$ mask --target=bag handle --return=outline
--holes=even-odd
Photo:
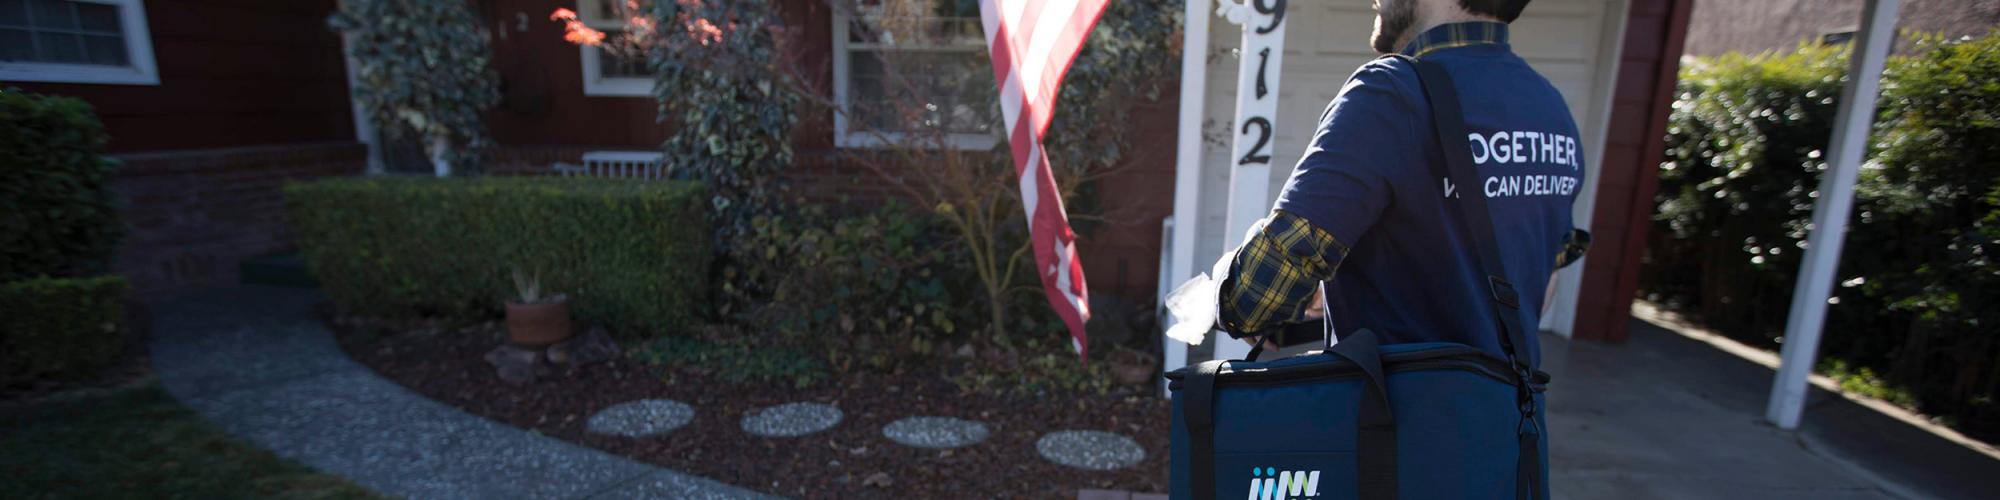
[[[1367,380],[1358,414],[1356,439],[1358,488],[1362,500],[1389,500],[1397,497],[1397,450],[1396,427],[1387,391],[1387,382],[1375,333],[1363,328],[1335,345],[1326,353],[1345,359],[1359,367]],[[1214,499],[1216,494],[1215,477],[1214,398],[1216,377],[1229,360],[1212,360],[1196,364],[1186,377],[1181,410],[1190,438],[1190,490],[1195,499]]]
[[[1387,390],[1387,385],[1375,332],[1362,328],[1339,342],[1326,352],[1355,363],[1365,374],[1367,381],[1358,414],[1356,440],[1358,495],[1361,500],[1392,500],[1397,498],[1397,446],[1396,427]]]

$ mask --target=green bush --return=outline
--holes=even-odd
[[[2000,309],[2000,264],[1991,260],[2000,236],[2000,82],[2000,35],[1967,40],[1922,39],[1917,56],[1892,58],[1884,75],[1882,100],[1861,176],[1823,344],[1824,369],[1841,377],[1845,385],[1938,415],[1972,433],[2000,433],[2000,329]],[[1845,66],[1844,48],[1803,47],[1796,54],[1702,58],[1683,69],[1660,178],[1659,211],[1641,284],[1649,297],[1695,315],[1715,328],[1768,347],[1779,343],[1818,184]]]
[[[66,277],[96,275],[110,267],[122,230],[109,184],[114,163],[103,156],[107,136],[88,103],[72,98],[36,95],[9,88],[0,90],[0,282],[45,276]]]
[[[126,282],[116,275],[84,278],[39,278],[0,284],[0,388],[45,377],[70,377],[90,375],[113,364],[124,351],[124,335],[121,329]]]
[[[633,330],[673,331],[692,326],[705,312],[710,252],[704,190],[692,182],[643,182],[547,178],[353,178],[289,185],[286,189],[286,208],[307,264],[330,297],[347,311],[380,315],[432,315],[455,318],[496,316],[504,300],[514,295],[512,271],[518,269],[537,275],[548,293],[567,293],[576,319],[607,324],[628,337]]]
[[[897,351],[920,356],[931,354],[943,338],[956,338],[981,318],[975,291],[966,286],[974,282],[948,227],[900,203],[892,202],[874,209],[846,216],[832,215],[825,207],[809,206],[780,215],[758,216],[749,223],[750,232],[739,237],[740,272],[764,273],[747,280],[730,280],[723,284],[726,293],[739,282],[771,283],[770,300],[733,315],[749,326],[773,333],[788,344],[820,346],[839,365],[849,364],[845,356],[862,353],[866,364],[882,368],[895,363]]]

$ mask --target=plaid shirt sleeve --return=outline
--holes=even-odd
[[[1235,254],[1218,294],[1220,328],[1239,338],[1300,321],[1321,281],[1330,280],[1349,248],[1326,231],[1312,224],[1304,218],[1284,211],[1274,211],[1272,215],[1261,221],[1251,237]]]
[[[1591,234],[1587,231],[1579,229],[1572,229],[1563,242],[1562,249],[1556,257],[1555,268],[1560,269],[1566,267],[1582,258],[1591,246]]]

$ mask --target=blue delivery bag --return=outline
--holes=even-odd
[[[1533,452],[1532,464],[1520,463],[1524,455],[1547,447],[1540,407],[1546,376],[1532,376],[1529,385],[1536,410],[1526,416],[1518,409],[1516,376],[1508,361],[1461,343],[1422,343],[1387,345],[1374,350],[1376,369],[1342,356],[1336,351],[1371,351],[1374,334],[1364,331],[1350,335],[1334,348],[1266,362],[1211,362],[1168,374],[1173,393],[1171,498],[1326,499],[1383,498],[1363,493],[1369,481],[1390,481],[1387,498],[1465,499],[1545,496],[1529,487],[1545,483],[1546,458]],[[1386,403],[1387,410],[1370,422],[1365,408]],[[1379,395],[1370,370],[1380,375]],[[1201,378],[1209,379],[1207,388],[1196,385]],[[1189,391],[1208,391],[1206,398]]]
[[[1376,334],[1364,328],[1351,333],[1327,349],[1267,362],[1247,361],[1212,360],[1167,374],[1173,394],[1171,497],[1177,499],[1245,498],[1255,500],[1495,499],[1546,500],[1548,493],[1543,389],[1549,378],[1533,366],[1534,357],[1516,350],[1528,346],[1519,298],[1504,269],[1484,196],[1454,196],[1487,281],[1490,305],[1499,312],[1495,327],[1505,358],[1457,342],[1378,345]],[[1411,58],[1431,107],[1438,141],[1447,149],[1444,166],[1433,164],[1434,173],[1464,187],[1477,184],[1462,112],[1449,75],[1434,63]]]

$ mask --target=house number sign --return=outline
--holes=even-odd
[[[1239,238],[1254,221],[1264,216],[1270,206],[1269,182],[1276,129],[1286,18],[1287,0],[1245,0],[1243,4],[1228,0],[1219,0],[1217,14],[1230,22],[1243,26],[1239,65],[1231,158],[1231,195],[1227,228],[1229,238]]]
[[[1234,136],[1229,162],[1231,167],[1225,236],[1231,239],[1226,249],[1237,247],[1255,221],[1267,215],[1271,207],[1271,170],[1274,151],[1285,32],[1287,0],[1219,0],[1216,15],[1242,27],[1234,119],[1231,130]],[[1216,359],[1235,359],[1247,354],[1247,346],[1237,342],[1217,342]]]

